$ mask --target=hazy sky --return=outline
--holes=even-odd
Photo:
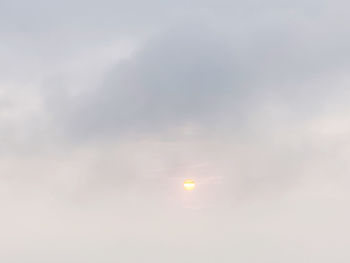
[[[66,0],[24,0],[10,1],[0,0],[0,261],[7,263],[106,263],[163,262],[234,263],[346,263],[350,262],[350,176],[350,22],[348,1],[334,0],[259,1],[197,0],[158,1]],[[184,192],[182,184],[185,178],[195,179],[197,186],[193,192]]]

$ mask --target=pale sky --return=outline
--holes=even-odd
[[[148,1],[76,0],[24,0],[0,2],[0,263],[137,263],[141,262],[164,263],[190,262],[195,263],[350,263],[350,117],[350,3],[343,0],[249,1],[207,0]],[[183,181],[188,178],[195,180],[196,188],[191,193],[183,190]]]

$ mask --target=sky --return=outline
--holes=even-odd
[[[350,88],[349,67],[350,55],[349,2],[341,0],[266,1],[188,0],[166,1],[52,0],[10,1],[0,0],[0,205],[0,261],[12,263],[44,263],[179,262],[300,263],[349,263],[350,177]],[[197,188],[189,193],[183,189],[183,181],[188,178],[195,180]]]

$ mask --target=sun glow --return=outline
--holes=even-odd
[[[195,181],[191,179],[186,179],[184,182],[184,189],[188,191],[192,191],[195,187]]]

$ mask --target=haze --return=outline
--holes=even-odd
[[[350,57],[349,2],[339,0],[249,1],[196,1],[117,0],[3,1],[0,11],[0,261],[7,263],[61,263],[162,262],[317,263],[350,263],[349,243],[350,165],[350,90],[349,65]],[[194,179],[196,187],[191,193],[183,190],[184,179]]]

